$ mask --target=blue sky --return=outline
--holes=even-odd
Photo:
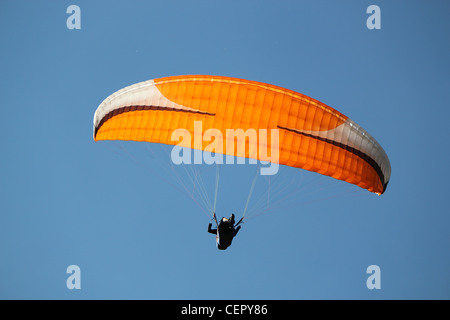
[[[447,201],[450,147],[448,130],[450,82],[448,1],[121,1],[4,1],[0,2],[0,82],[2,121],[0,128],[0,299],[450,299],[450,219]],[[225,252],[216,250],[213,235],[206,233],[209,218],[203,210],[176,181],[184,172],[178,167],[173,174],[168,156],[171,148],[124,142],[93,142],[92,121],[96,108],[105,97],[123,87],[144,80],[182,74],[223,75],[270,83],[301,92],[336,108],[369,131],[386,150],[392,164],[392,175],[387,192],[380,197],[346,183],[297,169],[282,167],[278,176],[270,180],[260,177],[249,205],[249,217],[232,246]],[[216,212],[221,216],[243,212],[256,166],[222,166]],[[66,29],[67,7],[73,3],[81,8],[81,30]],[[66,287],[67,267],[74,264],[81,268],[81,290],[70,290]],[[381,30],[368,30],[366,8],[375,3],[381,8]],[[377,264],[381,270],[381,290],[368,290],[366,267]],[[211,201],[214,196],[215,167],[199,168]]]

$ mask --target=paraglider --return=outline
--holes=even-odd
[[[364,129],[342,113],[319,101],[291,90],[265,83],[221,76],[188,75],[161,78],[141,82],[124,88],[110,95],[99,106],[94,114],[93,132],[94,140],[127,140],[166,144],[211,153],[257,160],[279,165],[301,168],[353,184],[379,195],[385,192],[390,179],[391,169],[388,157],[379,143]],[[172,159],[172,163],[183,162],[182,158]],[[209,162],[221,161],[210,157]],[[221,223],[224,227],[228,222],[222,219]],[[220,235],[218,223],[216,233]],[[222,245],[225,237],[221,235]]]
[[[209,223],[208,228],[208,232],[216,235],[216,245],[219,250],[224,250],[228,248],[231,244],[233,239],[237,234],[241,228],[240,223],[242,219],[235,225],[235,215],[232,213],[229,219],[223,217],[218,224],[215,213],[213,219],[215,220],[217,227],[216,229],[212,229],[212,225],[213,224]]]

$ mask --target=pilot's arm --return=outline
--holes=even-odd
[[[212,225],[213,224],[209,223],[208,228],[208,232],[214,234],[218,233],[217,232],[217,229],[212,229],[212,227],[211,229]]]
[[[236,236],[241,227],[242,226],[238,226],[235,230],[234,236]]]

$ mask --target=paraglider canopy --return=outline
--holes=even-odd
[[[161,78],[138,83],[115,92],[104,100],[95,112],[94,121],[94,140],[128,140],[152,142],[175,145],[206,151],[212,142],[201,138],[200,143],[195,139],[185,140],[173,139],[173,132],[181,128],[193,137],[204,134],[209,130],[215,129],[223,133],[224,138],[227,130],[242,130],[244,135],[232,137],[233,143],[245,142],[249,140],[248,130],[255,130],[258,143],[263,140],[260,132],[270,132],[277,129],[278,141],[274,141],[266,136],[264,147],[279,152],[276,159],[256,148],[247,147],[244,151],[237,148],[220,148],[216,144],[214,152],[274,162],[284,165],[301,168],[345,181],[378,194],[385,192],[391,173],[389,159],[381,146],[367,131],[343,114],[321,102],[299,93],[273,85],[241,79],[217,76],[192,75]],[[195,122],[201,122],[201,133],[195,131]],[[221,145],[227,145],[225,138]]]

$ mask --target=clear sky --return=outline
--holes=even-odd
[[[0,5],[0,93],[1,99],[0,156],[0,299],[30,299],[450,299],[450,212],[448,208],[449,160],[450,30],[449,1],[380,1],[376,0],[320,1],[23,1],[1,0]],[[274,84],[311,96],[341,111],[370,132],[386,150],[392,165],[392,177],[386,192],[381,197],[346,183],[298,169],[283,167],[275,178],[257,178],[255,192],[249,203],[248,219],[228,251],[217,251],[213,235],[207,233],[209,218],[202,209],[198,193],[184,190],[177,178],[184,173],[182,168],[170,169],[169,147],[123,142],[96,142],[91,138],[94,111],[104,98],[122,87],[153,78],[186,74],[204,74],[230,76]],[[222,167],[217,202],[218,216],[242,215],[255,171],[255,165]],[[81,270],[81,290],[69,290],[66,285],[68,265],[78,265]],[[68,30],[66,7],[74,4],[81,9],[81,30]],[[381,30],[367,29],[367,6],[374,4],[381,8]],[[381,289],[368,290],[366,268],[375,264],[381,269]],[[211,203],[214,197],[215,167],[200,168]]]

